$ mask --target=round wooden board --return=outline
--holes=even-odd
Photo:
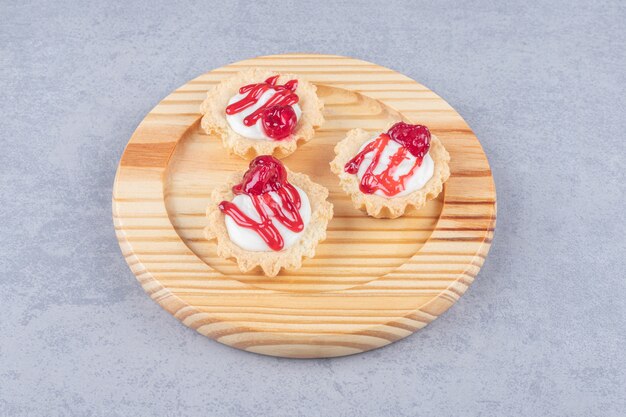
[[[353,354],[380,347],[407,336],[431,322],[458,300],[476,276],[489,250],[496,219],[496,195],[489,164],[477,138],[458,113],[440,97],[416,81],[384,67],[356,59],[329,55],[292,54],[254,58],[213,70],[185,84],[161,101],[143,120],[131,138],[120,161],[113,191],[113,215],[117,237],[127,262],[146,292],[157,302],[186,325],[222,343],[251,352],[284,357],[329,357]],[[328,187],[335,214],[329,225],[327,240],[318,246],[315,258],[306,260],[300,270],[286,271],[271,279],[258,272],[242,274],[234,262],[217,257],[215,243],[204,240],[205,213],[209,194],[230,172],[244,170],[248,162],[226,153],[218,139],[201,132],[199,107],[209,87],[248,67],[258,67],[298,74],[317,85],[319,95],[325,103],[325,122],[314,139],[283,161],[290,169],[308,174],[313,180]],[[427,125],[441,139],[451,156],[451,175],[442,194],[423,209],[396,220],[376,220],[354,209],[329,168],[335,143],[343,138],[346,131],[357,127],[380,132],[389,121],[400,119]]]

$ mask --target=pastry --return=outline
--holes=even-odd
[[[437,197],[443,188],[443,184],[449,177],[450,173],[448,164],[450,157],[440,140],[430,132],[426,126],[397,122],[385,133],[373,135],[361,129],[353,129],[347,133],[347,137],[337,144],[335,148],[336,157],[331,163],[331,170],[338,175],[343,190],[350,195],[355,208],[364,210],[371,216],[378,218],[396,218],[402,216],[408,208],[421,209],[428,201]]]
[[[290,74],[283,74],[257,69],[250,69],[223,81],[209,90],[200,110],[202,114],[201,126],[207,133],[218,135],[226,148],[235,154],[246,159],[251,159],[255,156],[269,154],[281,158],[293,153],[299,145],[313,139],[315,126],[320,126],[324,121],[322,112],[323,104],[317,96],[315,85]]]
[[[219,256],[236,260],[241,271],[246,272],[259,266],[267,276],[276,276],[281,268],[300,268],[303,257],[313,257],[318,243],[326,238],[326,229],[333,212],[332,204],[327,201],[328,189],[311,181],[307,175],[288,171],[278,159],[268,155],[261,155],[252,160],[247,171],[234,174],[224,185],[213,190],[207,210],[208,222],[205,232],[207,239],[217,239],[217,252]]]

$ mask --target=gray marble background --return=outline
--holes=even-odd
[[[0,127],[2,143],[0,158],[0,416],[449,416],[626,416],[625,140],[626,5],[623,1],[469,2],[267,2],[179,3],[173,1],[101,2],[24,2],[0,0]],[[292,360],[263,357],[222,346],[185,327],[146,296],[124,262],[114,236],[110,211],[111,190],[116,166],[127,140],[146,112],[173,89],[205,71],[244,58],[286,52],[320,52],[352,56],[388,66],[427,85],[450,102],[470,124],[486,149],[497,185],[499,216],[493,248],[478,278],[460,302],[423,331],[378,351],[334,360]]]

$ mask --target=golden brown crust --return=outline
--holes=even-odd
[[[295,131],[288,137],[280,141],[247,139],[231,129],[225,117],[225,109],[229,100],[238,93],[240,87],[249,84],[262,82],[272,76],[278,75],[278,73],[256,68],[251,68],[225,80],[208,90],[206,98],[199,109],[203,115],[201,126],[209,134],[215,134],[220,137],[225,147],[231,152],[245,159],[252,159],[259,155],[272,155],[279,158],[283,158],[294,152],[298,146],[311,140],[314,135],[314,128],[324,123],[323,111],[323,103],[316,95],[316,86],[293,74],[280,74],[279,83],[283,84],[292,79],[298,79],[298,85],[296,93],[299,97],[299,103],[302,113]]]
[[[366,211],[371,216],[378,218],[396,218],[404,215],[405,211],[410,208],[421,209],[427,201],[436,198],[443,189],[443,183],[449,178],[450,172],[448,163],[451,158],[442,143],[435,135],[431,135],[431,146],[429,152],[434,162],[434,170],[432,178],[425,184],[423,188],[403,196],[388,198],[372,194],[364,194],[359,189],[359,180],[356,175],[348,174],[344,169],[345,164],[356,155],[362,145],[372,139],[372,134],[362,129],[353,129],[348,132],[346,137],[335,146],[335,159],[330,163],[331,169],[338,176],[343,190],[350,195],[355,208]]]
[[[292,246],[281,251],[255,252],[244,250],[230,240],[225,223],[225,216],[217,206],[223,200],[231,201],[234,197],[231,189],[233,185],[240,183],[244,173],[240,172],[232,175],[227,182],[212,192],[207,210],[208,225],[205,229],[205,236],[210,240],[217,239],[217,252],[219,256],[229,259],[234,258],[242,272],[246,272],[260,266],[265,275],[272,277],[277,275],[281,268],[296,269],[301,267],[303,257],[313,258],[318,243],[326,239],[326,231],[328,223],[333,215],[333,205],[327,201],[328,191],[325,187],[311,181],[307,175],[287,170],[289,182],[303,190],[307,194],[311,207],[311,217],[300,239]]]

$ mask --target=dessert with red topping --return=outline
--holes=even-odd
[[[336,157],[331,163],[331,170],[339,176],[343,190],[350,195],[356,208],[365,210],[369,215],[379,218],[394,218],[402,216],[408,208],[422,208],[428,200],[436,198],[443,189],[443,184],[450,175],[448,163],[450,158],[442,143],[423,125],[415,125],[403,122],[396,122],[385,132],[373,135],[361,129],[354,129],[348,132],[347,137],[335,146]]]
[[[212,192],[211,199],[207,211],[209,224],[204,231],[208,239],[217,239],[218,254],[223,257],[236,259],[240,269],[245,272],[257,267],[261,268],[266,275],[274,276],[283,268],[300,268],[303,257],[313,257],[318,243],[326,238],[326,226],[332,217],[332,204],[327,201],[328,190],[322,186],[311,181],[306,175],[290,172],[275,156],[263,155],[251,160],[247,172],[234,174],[228,182]]]
[[[258,69],[250,69],[224,81],[209,90],[201,108],[203,115],[201,126],[207,133],[219,136],[222,140],[225,147],[235,154],[247,159],[266,154],[283,157],[295,151],[299,145],[312,139],[315,127],[325,122],[322,113],[323,105],[316,94],[316,86],[294,75],[275,73]]]

